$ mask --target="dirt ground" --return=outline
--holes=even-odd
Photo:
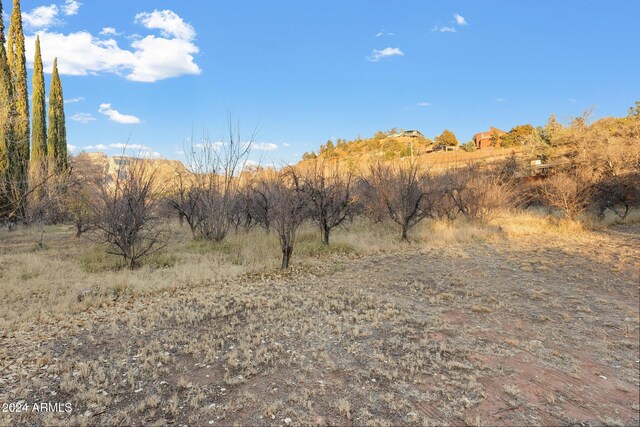
[[[24,323],[20,328],[0,331],[0,424],[5,425],[129,425],[491,425],[639,425],[640,375],[640,225],[625,225],[581,236],[509,238],[418,249],[412,247],[394,254],[326,257],[326,263],[298,268],[288,273],[251,273],[239,278],[170,289],[144,298],[124,295],[60,321]],[[34,403],[70,403],[71,411],[33,412]],[[3,405],[20,402],[24,412],[11,412]]]

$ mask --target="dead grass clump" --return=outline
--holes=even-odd
[[[511,212],[504,212],[492,219],[491,224],[497,226],[509,237],[516,237],[546,235],[578,236],[588,234],[588,229],[581,221],[540,214],[534,211],[515,211]]]

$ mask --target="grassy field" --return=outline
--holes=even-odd
[[[276,238],[259,230],[235,234],[222,244],[192,241],[187,231],[174,225],[169,246],[136,271],[118,270],[118,261],[104,255],[101,248],[62,227],[21,229],[0,234],[0,404],[70,403],[71,410],[55,413],[0,411],[0,425],[92,425],[420,425],[571,424],[637,425],[639,421],[640,331],[640,223],[585,228],[577,223],[546,219],[529,213],[496,217],[490,224],[426,222],[415,231],[411,243],[398,243],[398,233],[386,224],[355,223],[349,230],[337,230],[328,249],[312,227],[305,228],[299,237],[290,272],[278,272],[280,254]]]

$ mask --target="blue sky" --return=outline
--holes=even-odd
[[[232,111],[247,133],[258,126],[258,149],[251,156],[264,162],[293,162],[331,138],[351,139],[391,128],[418,129],[432,138],[448,127],[463,142],[491,125],[507,130],[521,123],[543,124],[551,112],[564,122],[592,107],[595,117],[626,114],[627,108],[640,98],[640,65],[635,30],[640,12],[639,1],[494,1],[490,0],[404,1],[312,1],[300,0],[174,1],[22,0],[28,56],[32,56],[34,33],[41,36],[45,68],[58,56],[66,101],[68,142],[77,150],[116,152],[120,143],[143,147],[154,155],[180,160],[184,139],[206,129],[214,139],[223,134],[227,110]],[[11,1],[3,0],[7,24]]]

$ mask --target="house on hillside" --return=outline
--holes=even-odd
[[[424,135],[419,131],[417,130],[408,130],[389,135],[390,138],[406,137],[417,138],[425,139]]]
[[[496,140],[502,136],[507,133],[492,126],[491,126],[489,131],[478,133],[474,135],[473,139],[476,149],[480,149],[493,147]]]

